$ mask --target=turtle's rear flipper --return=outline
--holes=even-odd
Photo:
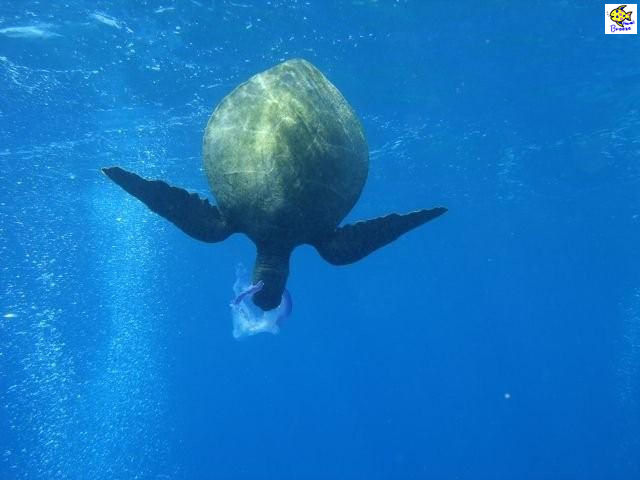
[[[339,227],[321,241],[313,244],[323,258],[328,262],[335,265],[346,265],[357,261],[365,257],[374,251],[392,242],[405,233],[441,215],[447,211],[443,206],[427,210],[425,209],[402,215],[393,213],[386,216]]]
[[[152,211],[164,217],[190,236],[202,241],[212,243],[224,240],[233,232],[227,225],[218,208],[196,194],[187,192],[186,190],[171,186],[160,180],[147,180],[135,174],[118,167],[108,167],[101,169],[103,173],[126,191],[140,200]]]

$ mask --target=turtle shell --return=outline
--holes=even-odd
[[[281,242],[288,247],[310,242],[336,227],[351,209],[359,197],[368,174],[368,149],[362,126],[351,107],[333,84],[313,65],[303,59],[292,59],[258,74],[236,88],[220,102],[208,121],[203,140],[203,162],[210,187],[224,216],[236,230],[245,233],[256,242]]]

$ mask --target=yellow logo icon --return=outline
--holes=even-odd
[[[611,20],[617,24],[621,27],[624,27],[624,20],[631,20],[631,14],[634,12],[625,12],[624,9],[627,5],[621,5],[613,11],[611,11],[610,16]]]

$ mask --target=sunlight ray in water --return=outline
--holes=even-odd
[[[167,455],[167,443],[160,433],[166,414],[166,388],[162,377],[160,331],[165,313],[159,295],[161,283],[157,266],[161,264],[162,248],[157,245],[158,232],[151,232],[145,217],[149,213],[116,192],[101,188],[94,195],[93,210],[102,235],[100,252],[96,254],[96,269],[102,277],[100,284],[104,287],[100,293],[107,329],[103,344],[98,347],[96,375],[90,386],[91,405],[86,413],[89,419],[86,435],[89,441],[85,454],[88,461],[83,468],[90,478],[123,478],[134,473],[141,478],[149,478]],[[137,455],[130,455],[134,448]]]
[[[0,477],[21,479],[54,477],[56,471],[67,471],[74,460],[69,457],[78,420],[73,413],[76,409],[78,388],[76,356],[65,335],[70,321],[68,309],[80,299],[80,294],[68,287],[77,280],[77,270],[71,258],[77,249],[76,239],[71,235],[58,235],[54,233],[60,217],[56,209],[58,201],[64,197],[52,192],[45,204],[36,203],[42,191],[51,191],[46,178],[39,178],[33,175],[28,162],[22,163],[17,162],[10,168],[2,168],[0,180],[6,187],[7,199],[19,194],[23,203],[18,213],[11,211],[7,203],[0,202],[0,224],[11,232],[10,236],[0,235],[0,257],[11,260],[0,268],[2,291],[2,306],[4,313],[0,318],[0,426],[4,427],[5,417],[7,430],[0,432]],[[10,473],[10,477],[3,476],[3,466]],[[7,178],[13,175],[14,181],[9,184]]]

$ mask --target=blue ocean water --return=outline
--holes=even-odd
[[[637,35],[603,35],[604,5],[596,2],[511,2],[234,0],[86,1],[20,1],[0,3],[0,479],[640,479],[640,65]],[[295,307],[278,335],[263,334],[234,340],[229,305],[239,263],[250,269],[256,252],[247,238],[237,235],[217,245],[197,243],[101,176],[99,167],[117,164],[151,178],[161,178],[211,198],[201,165],[202,131],[215,105],[240,82],[284,60],[299,57],[310,60],[339,88],[362,120],[370,148],[370,171],[364,192],[345,222],[444,204],[449,212],[354,265],[329,266],[308,245],[294,251],[288,285]]]

